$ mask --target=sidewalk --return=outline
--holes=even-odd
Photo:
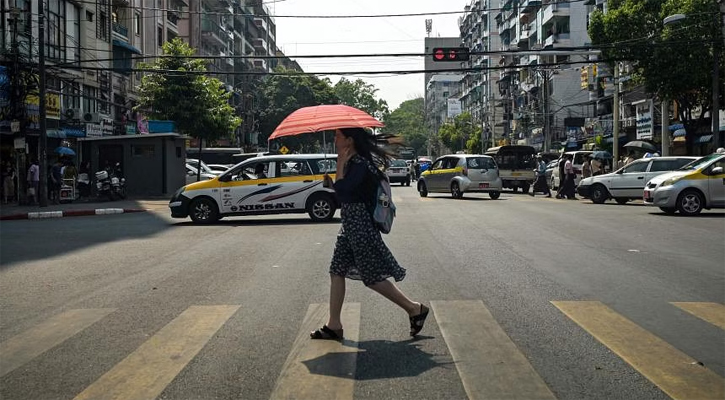
[[[168,199],[161,197],[154,197],[150,198],[135,198],[113,201],[91,199],[90,201],[68,203],[64,204],[53,204],[50,201],[47,207],[32,206],[28,205],[4,204],[0,204],[0,220],[34,219],[39,218],[52,218],[76,216],[101,215],[153,211],[168,210]]]

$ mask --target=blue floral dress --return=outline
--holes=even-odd
[[[370,161],[358,155],[354,155],[346,164],[344,178],[335,182],[334,187],[341,205],[341,213],[342,225],[337,237],[329,273],[355,280],[361,280],[367,287],[392,277],[398,282],[405,278],[406,270],[400,266],[384,242],[380,232],[375,225],[371,213],[377,189],[377,176],[380,172]]]

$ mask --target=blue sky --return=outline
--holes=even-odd
[[[459,36],[458,19],[462,14],[419,16],[411,17],[324,19],[276,18],[277,34],[276,38],[278,47],[289,56],[318,54],[422,53],[424,49],[425,19],[433,19],[431,36]],[[461,11],[470,0],[451,0],[447,1],[419,0],[286,0],[267,4],[272,15],[369,15]],[[420,70],[424,69],[422,57],[374,58],[298,59],[299,63],[306,72],[337,72],[379,70]],[[405,100],[423,96],[423,74],[389,76],[347,76],[348,80],[361,78],[379,88],[378,97],[386,100],[392,110]],[[329,76],[334,84],[340,76]]]

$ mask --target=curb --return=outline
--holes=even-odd
[[[35,219],[42,219],[79,216],[100,215],[146,212],[148,209],[107,208],[100,209],[92,209],[76,210],[56,211],[34,212],[21,213],[3,216],[0,216],[0,220],[12,220]]]

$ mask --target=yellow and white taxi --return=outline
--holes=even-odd
[[[723,170],[725,166],[725,154],[713,154],[701,158],[686,165],[679,170],[661,175],[650,180],[645,186],[643,198],[646,205],[658,207],[667,214],[673,214],[678,211],[683,215],[697,215],[704,209],[719,208],[725,208],[725,174]]]
[[[171,217],[178,218],[190,217],[195,223],[211,223],[226,216],[236,216],[293,213],[308,213],[314,221],[328,221],[332,219],[336,210],[339,206],[333,189],[323,187],[323,175],[328,172],[333,178],[336,170],[336,154],[307,154],[303,155],[272,155],[252,158],[239,163],[217,177],[209,180],[189,184],[179,189],[170,200]]]

